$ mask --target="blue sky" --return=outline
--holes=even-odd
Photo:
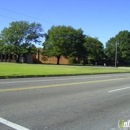
[[[22,20],[32,22],[41,23],[45,33],[47,30],[51,28],[52,25],[64,25],[68,26],[69,25],[75,28],[76,29],[81,28],[84,32],[84,34],[94,37],[98,37],[101,42],[105,45],[105,44],[111,37],[115,36],[118,32],[122,30],[126,30],[130,31],[130,0],[0,0],[0,32],[4,27],[8,27],[10,22]]]

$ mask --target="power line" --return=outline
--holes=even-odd
[[[41,19],[28,15],[21,13],[11,10],[1,7],[0,8],[1,9],[14,13],[24,16],[34,19],[38,20],[49,23],[54,25],[58,25],[56,24],[55,24],[52,22]],[[95,36],[95,37],[99,37],[105,39],[109,39],[103,36],[99,36],[98,34],[98,36],[94,34],[89,33],[88,36],[89,34]],[[17,20],[15,19],[7,16],[1,15],[0,15],[0,16],[5,17],[10,19]],[[49,27],[45,27],[43,28],[47,28]]]
[[[1,9],[14,13],[25,16],[30,18],[39,20],[45,22],[55,25],[53,22],[48,21],[41,19],[28,15],[14,11],[6,9],[2,7],[0,7]]]
[[[0,16],[7,18],[14,20],[15,20],[17,19],[6,16],[0,14]]]
[[[1,17],[2,15],[2,17],[14,20],[19,20],[11,17],[10,17],[3,15],[0,14]],[[43,28],[47,28],[47,29],[49,28],[44,26]]]

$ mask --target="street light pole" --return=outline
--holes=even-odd
[[[116,46],[115,51],[115,68],[117,68],[117,43],[116,41],[115,46]]]

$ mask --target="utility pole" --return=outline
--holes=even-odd
[[[117,68],[117,45],[118,43],[116,41],[115,46],[116,46],[115,51],[115,68]]]

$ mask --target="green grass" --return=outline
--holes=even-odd
[[[66,75],[70,75],[87,74],[95,74],[112,73],[117,73],[130,72],[130,70],[127,66],[126,70],[125,68],[115,68],[99,67],[95,67],[81,66],[57,65],[52,65],[36,64],[25,64],[9,63],[2,63],[1,61],[0,66],[0,77],[13,77],[21,76],[19,77],[34,76],[43,76]]]

